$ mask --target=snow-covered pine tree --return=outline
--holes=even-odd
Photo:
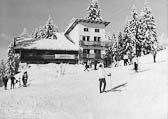
[[[129,35],[130,39],[129,44],[129,51],[133,53],[135,53],[135,54],[140,56],[141,49],[142,45],[139,39],[140,39],[139,36],[140,33],[139,32],[140,25],[139,22],[139,17],[136,6],[134,5],[133,4],[131,11],[131,13],[129,21],[129,29],[130,33]],[[132,50],[137,49],[134,51]]]
[[[140,37],[142,33],[141,32],[141,28],[142,26],[140,25],[140,21],[136,6],[134,4],[131,9],[131,14],[128,21],[127,21],[124,31],[124,39],[123,37],[124,41],[123,41],[124,43],[123,52],[128,52],[126,51],[132,52],[139,56],[141,55],[142,43],[142,39]]]
[[[8,64],[8,75],[11,76],[13,74],[15,74],[15,60],[14,47],[13,43],[11,43],[9,47],[8,54],[8,62],[7,60]]]
[[[6,61],[5,61],[2,59],[0,63],[0,85],[1,87],[3,85],[3,81],[2,78],[3,80],[3,76],[4,78],[7,72],[7,68]]]
[[[122,37],[122,32],[120,31],[118,35],[118,48],[120,49],[124,46],[123,35]]]
[[[7,64],[8,66],[8,76],[12,76],[10,75],[15,74],[18,72],[19,62],[19,56],[16,56],[14,50],[14,45],[12,42],[9,47],[8,54]]]
[[[149,53],[151,49],[152,44],[156,41],[157,43],[157,37],[156,28],[155,19],[153,15],[152,14],[151,7],[150,9],[148,1],[146,1],[143,8],[141,12],[140,21],[139,20],[141,28],[140,31],[141,32],[140,35],[139,35],[142,42],[143,46],[147,53]]]
[[[119,54],[125,54],[127,52],[131,42],[131,35],[132,37],[130,29],[130,24],[129,19],[126,23],[124,30],[124,32],[122,38],[122,42],[120,40],[120,43],[122,43],[122,47],[121,47],[120,51],[121,53]]]
[[[33,33],[32,32],[32,37],[36,39],[49,38],[51,38],[53,36],[53,38],[57,38],[55,37],[54,36],[57,31],[58,33],[58,27],[57,27],[55,23],[54,25],[54,23],[50,16],[49,17],[46,23],[43,27],[40,26],[37,30],[37,27]]]
[[[101,11],[100,7],[98,3],[98,0],[90,0],[89,3],[90,1],[88,8],[87,9],[88,13],[86,17],[86,19],[91,20],[102,21],[102,17],[100,15],[100,11]]]
[[[38,36],[38,29],[36,27],[34,31],[32,31],[31,36],[31,37],[36,39]]]
[[[131,15],[129,21],[129,27],[130,35],[129,33],[131,40],[131,42],[134,44],[138,42],[137,40],[138,38],[137,34],[138,35],[137,31],[138,32],[139,23],[138,19],[139,21],[139,15],[138,17],[137,9],[135,5],[133,5],[132,8]]]

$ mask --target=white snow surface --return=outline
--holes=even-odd
[[[157,55],[156,63],[153,63],[152,55],[144,56],[140,58],[140,63],[139,65],[140,69],[138,73],[135,73],[132,65],[128,66],[122,66],[114,68],[107,68],[105,69],[108,73],[111,72],[111,78],[107,76],[106,78],[107,84],[106,90],[108,90],[116,86],[127,82],[127,86],[118,88],[122,92],[114,91],[106,93],[99,93],[98,71],[92,70],[88,72],[83,71],[84,67],[80,65],[68,65],[64,64],[60,65],[53,64],[41,65],[31,65],[31,67],[24,70],[28,71],[30,85],[26,87],[15,88],[14,90],[3,90],[3,88],[0,89],[0,119],[167,119],[168,106],[167,99],[168,94],[167,91],[168,82],[167,71],[168,71],[167,67],[168,51],[164,50],[165,51],[160,51]],[[64,72],[64,75],[60,75],[59,76],[60,72]],[[109,83],[112,82],[112,85]]]
[[[57,39],[42,39],[34,41],[31,45],[25,46],[24,45],[23,49],[31,49],[46,50],[67,50],[78,51],[79,49],[80,48],[67,39],[63,33],[56,33]]]

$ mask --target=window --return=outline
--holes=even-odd
[[[90,41],[90,36],[82,36],[82,40],[85,41]]]
[[[100,42],[101,38],[102,37],[96,37],[95,35],[94,40],[96,42]]]
[[[84,49],[83,52],[85,54],[90,54],[90,49]]]
[[[95,29],[95,32],[99,32],[99,29]]]
[[[96,42],[97,37],[94,37],[94,41]]]
[[[90,36],[87,36],[87,41],[91,40],[90,39]]]
[[[85,41],[86,40],[85,36],[82,36],[82,40]]]
[[[98,42],[100,42],[101,37],[98,37]]]
[[[90,30],[88,28],[84,28],[84,31],[87,32]]]
[[[94,52],[96,54],[101,54],[101,50],[97,49],[95,49]]]

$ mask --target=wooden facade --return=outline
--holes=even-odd
[[[55,63],[65,63],[74,64],[78,63],[78,51],[70,51],[48,50],[43,50],[27,49],[21,49],[19,50],[14,50],[17,51],[15,52],[20,54],[20,60],[22,63],[27,62],[25,63],[38,64]]]

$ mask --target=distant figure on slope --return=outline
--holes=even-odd
[[[100,93],[105,92],[106,84],[106,82],[105,77],[106,73],[104,69],[102,64],[100,64],[99,67],[98,72],[99,70],[98,74],[99,72],[99,85]],[[102,88],[102,83],[103,85],[103,91]]]
[[[11,77],[11,89],[14,89],[15,83],[16,77],[15,79],[14,74],[12,74]]]
[[[113,61],[114,67],[117,67],[117,62],[116,57],[117,56],[113,55]]]
[[[7,90],[7,85],[8,79],[6,75],[5,77],[3,77],[4,89]]]
[[[137,54],[134,58],[134,68],[135,72],[138,72],[138,68],[139,62],[138,56]]]
[[[129,59],[129,63],[131,66],[132,63],[133,55],[134,54],[130,52],[128,57]]]
[[[94,69],[97,70],[97,63],[98,63],[96,59],[94,62]]]
[[[124,66],[127,66],[128,62],[128,57],[127,53],[125,54],[123,60],[124,58]]]
[[[84,71],[87,71],[85,70],[90,71],[88,70],[89,66],[87,62],[85,62],[85,67]]]
[[[156,63],[156,59],[157,49],[157,42],[155,40],[154,43],[152,45],[152,51],[154,63]]]
[[[25,87],[27,86],[28,75],[27,72],[28,71],[24,72],[23,77],[22,75],[23,87]]]

